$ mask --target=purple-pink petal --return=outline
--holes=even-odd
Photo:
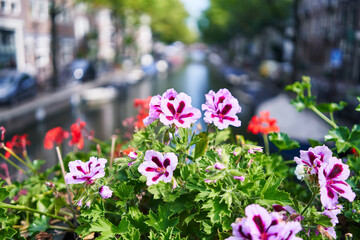
[[[233,229],[233,236],[226,239],[227,240],[250,240],[254,239],[261,240],[259,239],[278,240],[276,239],[282,240],[286,239],[291,240],[300,239],[295,236],[302,229],[299,222],[283,221],[282,216],[275,212],[269,213],[262,207],[256,204],[252,204],[245,208],[245,213],[246,217],[238,220],[231,225]]]
[[[161,101],[161,108],[162,112],[160,115],[160,121],[165,125],[169,125],[174,124],[178,127],[189,128],[191,124],[196,122],[201,116],[201,111],[191,106],[191,99],[188,95],[184,93],[180,93],[172,100],[167,99],[163,98]]]
[[[177,156],[173,153],[166,153],[164,156],[159,152],[152,150],[148,150],[145,154],[144,161],[138,168],[139,172],[147,177],[147,182],[145,183],[149,186],[157,183],[160,181],[169,182],[172,180],[173,172],[176,168],[178,161]]]
[[[69,184],[77,184],[87,182],[85,183],[92,184],[95,180],[96,179],[105,176],[105,172],[104,170],[107,160],[103,158],[90,157],[90,160],[85,163],[79,160],[74,160],[76,161],[69,162],[69,168],[70,172],[66,174],[65,179],[68,185]]]
[[[319,170],[318,179],[319,177],[320,193],[320,198],[323,205],[326,209],[333,209],[338,202],[338,195],[342,196],[352,202],[356,196],[349,185],[345,181],[349,176],[350,172],[349,169],[349,165],[343,164],[341,160],[333,157],[328,161],[323,163]]]
[[[205,95],[206,103],[202,105],[202,110],[205,110],[204,119],[205,123],[212,123],[216,126],[221,130],[226,128],[231,125],[238,127],[242,124],[241,123],[236,115],[237,113],[241,112],[241,108],[237,100],[231,94],[227,89],[221,89],[216,93],[212,92],[214,91],[209,91],[209,93]]]
[[[99,193],[103,199],[106,199],[111,197],[113,192],[114,191],[111,191],[109,187],[104,185],[105,186],[100,187],[99,192]]]

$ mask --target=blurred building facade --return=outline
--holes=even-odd
[[[299,30],[297,34],[298,42],[298,58],[305,69],[310,70],[316,74],[326,76],[331,79],[346,81],[352,83],[360,83],[360,73],[359,69],[360,61],[360,0],[298,0],[297,15],[299,23]]]
[[[53,70],[52,66],[51,41],[51,19],[50,12],[52,3],[56,3],[56,15],[55,20],[57,35],[57,58],[56,60],[59,72],[67,64],[77,57],[98,58],[108,60],[112,60],[115,54],[113,39],[114,31],[111,18],[111,11],[107,9],[90,9],[85,3],[75,4],[75,0],[0,0],[0,68],[14,68],[20,71],[25,71],[35,75],[40,85],[44,84],[52,76]]]
[[[21,71],[26,71],[37,75],[38,80],[41,84],[52,74],[51,59],[51,23],[49,13],[49,9],[51,2],[48,0],[1,0],[0,3],[0,60],[0,66],[7,68],[15,68]],[[58,57],[57,61],[61,67],[73,58],[73,52],[76,45],[74,31],[74,13],[72,7],[71,2],[67,1],[61,8],[56,18],[57,31],[58,35]]]

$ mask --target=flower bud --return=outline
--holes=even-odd
[[[105,186],[103,186],[99,189],[99,193],[103,199],[106,199],[111,197],[113,192],[114,191],[111,191],[109,187],[104,185]]]

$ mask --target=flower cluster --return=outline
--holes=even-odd
[[[162,96],[158,95],[152,97],[149,106],[149,116],[144,119],[144,124],[147,126],[157,119],[159,119],[165,125],[169,125],[174,124],[178,127],[189,128],[191,124],[196,122],[201,117],[201,113],[199,109],[192,107],[190,96],[184,93],[178,93],[173,89],[168,89]],[[221,130],[226,128],[230,125],[238,127],[242,124],[236,115],[242,111],[237,99],[233,97],[228,89],[221,89],[216,93],[211,90],[205,96],[206,100],[205,104],[202,104],[202,109],[205,113],[204,121],[207,123],[212,123]]]
[[[28,139],[28,135],[26,134],[22,134],[24,135],[14,135],[10,141],[6,142],[5,146],[9,149],[8,150],[5,154],[5,157],[8,158],[11,156],[11,152],[10,151],[22,153],[24,153],[25,150],[26,152],[26,146],[28,146],[30,145],[30,141]]]
[[[347,199],[351,202],[356,196],[349,185],[344,181],[350,176],[349,166],[343,163],[342,160],[332,156],[332,151],[325,145],[323,146],[318,146],[314,148],[309,147],[308,151],[300,151],[300,158],[296,157],[294,159],[298,165],[295,173],[298,175],[298,178],[306,177],[311,180],[311,176],[315,176],[316,182],[320,187],[320,200],[325,209],[334,209],[338,203],[338,195]]]
[[[279,132],[280,130],[276,123],[276,119],[274,118],[270,118],[270,113],[267,111],[262,111],[261,113],[260,111],[260,116],[253,116],[249,123],[248,127],[248,131],[254,134],[258,134],[259,133],[264,134],[268,134],[274,132]]]
[[[89,161],[85,162],[78,160],[73,161],[69,163],[69,168],[70,172],[65,175],[65,180],[67,184],[80,184],[85,183],[85,187],[89,186],[94,184],[96,180],[105,176],[105,165],[107,162],[107,160],[103,158],[90,157]],[[107,186],[103,185],[99,188],[98,192],[103,199],[111,198],[113,191]],[[77,204],[78,206],[82,206],[85,197],[81,197]],[[89,207],[91,200],[88,200],[86,204]]]
[[[154,120],[159,119],[165,125],[169,125],[174,124],[178,127],[189,128],[191,124],[196,122],[201,116],[200,111],[196,108],[192,107],[191,102],[191,97],[184,93],[178,93],[173,89],[168,89],[162,96],[158,95],[152,97],[150,102],[149,109],[149,116],[143,120],[146,126],[152,123]]]
[[[233,236],[226,239],[229,240],[263,240],[267,239],[286,240],[297,240],[301,238],[295,236],[298,232],[302,230],[300,223],[295,221],[284,221],[282,216],[276,212],[269,213],[266,209],[257,204],[253,204],[245,207],[245,213],[246,217],[239,219],[231,225],[233,229]]]
[[[211,90],[205,95],[206,103],[202,105],[202,109],[205,113],[204,121],[207,123],[212,123],[216,126],[221,130],[226,128],[231,125],[238,127],[242,124],[236,115],[236,114],[241,112],[241,108],[239,104],[237,99],[232,96],[230,92],[226,89],[221,89],[216,93]]]
[[[89,139],[93,139],[94,132],[86,130],[85,125],[86,127],[86,122],[85,122],[80,119],[79,118],[76,122],[71,125],[70,129],[70,133],[62,128],[60,127],[55,127],[49,130],[46,134],[44,140],[44,148],[47,149],[51,149],[55,146],[53,145],[60,146],[63,142],[64,140],[69,138],[71,135],[71,138],[68,144],[77,148],[78,149],[82,149],[84,146],[84,136],[85,136]]]
[[[44,148],[47,149],[51,149],[54,147],[54,143],[58,146],[62,144],[65,139],[69,138],[70,135],[68,131],[62,130],[64,129],[60,127],[56,127],[54,128],[49,130],[46,134],[44,140]]]

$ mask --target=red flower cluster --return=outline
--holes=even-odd
[[[94,136],[94,131],[85,131],[86,129],[85,130],[86,123],[80,119],[78,119],[75,123],[71,125],[70,129],[70,133],[69,132],[64,130],[60,127],[56,127],[52,129],[51,129],[46,133],[44,141],[44,148],[46,149],[50,149],[54,147],[54,142],[57,146],[58,145],[62,144],[65,139],[69,138],[70,134],[71,136],[71,140],[69,142],[69,146],[75,146],[79,149],[82,149],[84,146],[84,132],[89,139],[90,139]]]
[[[134,106],[139,109],[138,115],[136,117],[137,121],[136,121],[134,126],[138,128],[145,128],[145,126],[143,122],[143,118],[144,120],[149,114],[149,106],[151,98],[151,96],[150,96],[145,99],[135,99],[134,102]]]
[[[71,146],[75,145],[78,149],[82,149],[84,146],[84,139],[82,133],[83,128],[87,125],[86,124],[84,121],[82,121],[79,119],[76,123],[72,124],[70,128],[71,132],[71,136],[72,138],[69,143],[70,147]]]
[[[26,146],[28,146],[30,145],[30,141],[27,139],[28,135],[26,134],[22,135],[14,135],[10,141],[6,142],[5,146],[9,149],[15,152],[24,153],[22,152],[26,151]],[[12,155],[11,154],[8,150],[5,154],[5,157],[8,158]]]
[[[70,138],[68,137],[70,136],[69,132],[64,130],[60,127],[56,127],[51,129],[46,133],[44,141],[44,148],[47,149],[51,149],[54,147],[54,143],[59,146],[60,145],[63,143],[64,139]]]
[[[264,134],[268,134],[272,132],[279,132],[280,130],[278,126],[276,124],[276,119],[274,118],[271,119],[269,116],[271,114],[267,111],[263,111],[261,112],[260,113],[260,117],[258,116],[253,116],[249,123],[247,130],[252,133],[255,134],[261,133]]]

